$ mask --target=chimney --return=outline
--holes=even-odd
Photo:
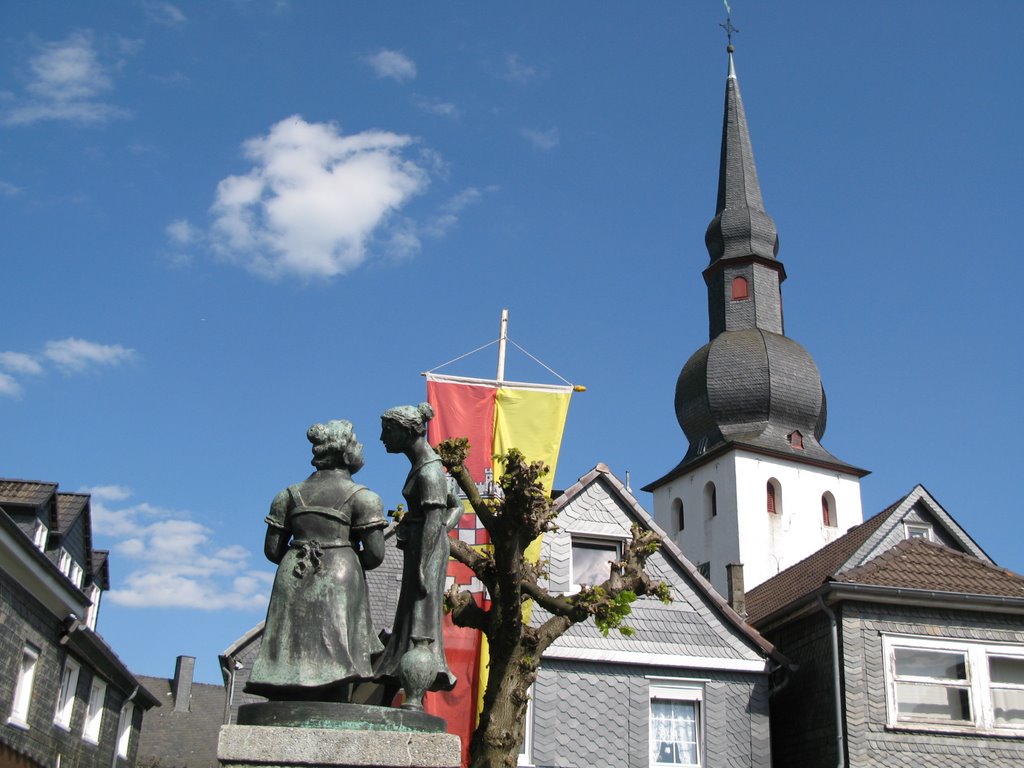
[[[727,571],[727,580],[728,602],[734,611],[742,617],[746,618],[745,596],[743,570],[743,565],[739,563],[730,563],[726,565]]]
[[[195,663],[195,657],[187,656],[177,656],[174,677],[172,681],[172,694],[174,702],[174,712],[190,712],[190,702]]]

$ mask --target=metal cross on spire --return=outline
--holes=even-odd
[[[719,25],[724,29],[727,35],[728,49],[731,53],[732,49],[732,35],[739,32],[739,30],[731,24],[731,9],[728,0],[723,0],[724,5],[727,13],[727,17],[725,22]]]

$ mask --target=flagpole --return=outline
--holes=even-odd
[[[504,380],[505,362],[507,339],[508,317],[509,315],[507,307],[501,313],[497,368],[496,379],[499,384]]]

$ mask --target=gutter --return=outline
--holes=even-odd
[[[839,659],[837,622],[835,614],[825,603],[823,598],[819,593],[818,604],[822,611],[828,616],[830,627],[830,637],[834,694],[834,725],[836,730],[837,768],[844,768],[845,764],[844,753],[844,741],[842,711],[842,701],[840,683],[840,664]]]

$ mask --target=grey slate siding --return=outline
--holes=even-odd
[[[770,767],[767,683],[763,675],[722,672],[701,673],[667,668],[544,660],[534,690],[532,765],[565,768],[647,768],[649,761],[649,676],[675,678],[703,684],[704,757],[707,768],[739,767],[762,768]]]
[[[768,639],[782,649],[797,669],[787,673],[789,680],[771,697],[771,746],[776,768],[810,768],[836,765],[833,686],[829,626],[824,614],[813,614],[780,630],[766,633]]]
[[[883,633],[903,633],[950,639],[1024,643],[1024,626],[1019,617],[934,609],[930,610],[848,603],[843,607],[842,620],[843,670],[847,695],[848,750],[851,768],[861,766],[921,768],[925,766],[1004,766],[1024,764],[1024,738],[946,734],[887,729],[884,678]]]
[[[0,743],[41,765],[53,766],[58,753],[64,768],[110,768],[116,746],[118,718],[125,694],[108,685],[98,745],[87,742],[81,737],[93,675],[89,665],[78,660],[81,666],[69,731],[53,724],[66,650],[55,642],[60,630],[59,622],[16,582],[0,569],[0,708]],[[40,649],[36,668],[28,717],[29,729],[20,728],[8,723],[24,645],[28,642]],[[133,762],[138,738],[132,738],[129,756]],[[135,734],[141,722],[142,712],[136,708]]]
[[[948,532],[943,524],[919,503],[909,510],[896,525],[892,527],[878,543],[874,551],[878,553],[889,549],[898,544],[906,538],[904,523],[920,523],[930,525],[933,533],[933,540],[957,551],[962,551],[963,549],[959,542]]]

